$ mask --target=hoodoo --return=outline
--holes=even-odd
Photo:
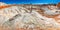
[[[58,8],[60,8],[60,1],[57,5]]]

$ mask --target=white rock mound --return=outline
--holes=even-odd
[[[31,28],[34,29],[35,27],[40,27],[40,28],[47,30],[48,28],[60,28],[60,25],[58,23],[56,23],[56,21],[55,22],[53,18],[47,18],[47,17],[43,16],[36,11],[33,10],[32,13],[29,13],[29,10],[26,9],[27,8],[21,7],[21,6],[11,6],[12,7],[4,8],[4,9],[0,9],[0,26],[3,26],[3,28],[4,30],[8,28],[12,30],[14,30],[19,28],[26,28],[28,29]],[[4,4],[4,3],[3,3]],[[5,28],[5,29],[4,28]]]

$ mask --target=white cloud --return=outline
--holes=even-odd
[[[6,3],[0,2],[0,6],[7,5]]]
[[[31,3],[34,4],[50,4],[48,3]]]

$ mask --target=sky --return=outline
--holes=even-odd
[[[0,0],[0,2],[2,2],[10,4],[31,4],[29,3],[36,4],[53,4],[51,3],[56,4],[59,2],[60,2],[60,0]]]

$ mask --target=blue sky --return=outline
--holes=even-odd
[[[60,0],[0,0],[0,2],[4,2],[10,4],[31,4],[29,3],[36,4],[40,4],[44,3],[47,4],[51,3],[58,4],[56,3],[60,2]]]

